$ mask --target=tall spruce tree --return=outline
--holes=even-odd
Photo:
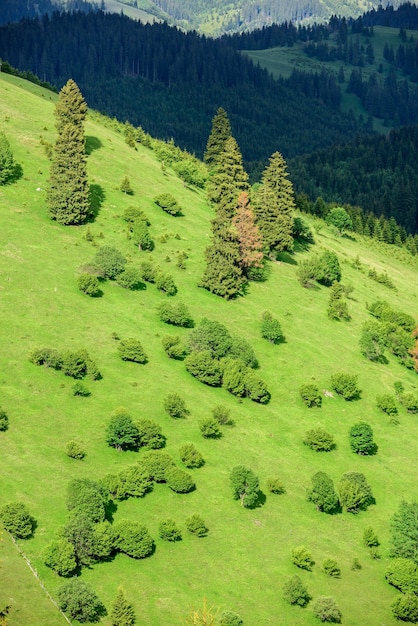
[[[218,110],[212,121],[212,129],[207,142],[206,150],[204,154],[204,162],[210,167],[211,167],[217,164],[220,155],[224,149],[225,141],[232,136],[230,123],[226,112],[221,106]]]
[[[232,219],[236,211],[237,203],[239,195],[242,191],[249,192],[248,175],[243,168],[242,155],[236,140],[232,137],[225,141],[224,149],[219,156],[215,171],[213,175],[208,182],[208,199],[216,205],[216,210],[224,210],[228,218]]]
[[[119,587],[117,595],[112,605],[110,614],[111,626],[133,626],[136,620],[135,615],[133,608],[126,599],[124,591],[122,587]]]
[[[233,226],[236,228],[239,245],[241,264],[244,274],[248,275],[249,270],[254,267],[261,267],[263,257],[261,236],[257,225],[255,222],[254,213],[250,204],[247,192],[241,192],[238,201],[238,205],[236,213],[232,221]]]
[[[0,132],[0,186],[10,181],[13,177],[15,170],[15,165],[12,152],[10,146],[9,142],[6,136],[3,132]]]
[[[50,172],[49,187],[47,194],[47,201],[50,217],[61,224],[68,225],[75,225],[84,223],[90,212],[89,193],[86,165],[84,125],[87,109],[86,103],[76,83],[71,78],[60,91],[59,98],[55,108],[57,135]]]
[[[268,252],[275,250],[279,252],[293,249],[293,213],[295,209],[295,203],[293,187],[286,170],[286,163],[283,157],[279,152],[275,152],[270,158],[270,162],[264,171],[262,177],[262,184],[256,195],[254,202],[254,209],[257,223],[261,233],[264,247]]]
[[[222,208],[218,210],[216,218],[212,222],[212,244],[205,250],[206,268],[200,285],[215,294],[228,299],[235,297],[240,291],[245,282],[241,266],[241,260],[239,243],[236,231],[232,226],[231,221],[226,214],[225,209]]]

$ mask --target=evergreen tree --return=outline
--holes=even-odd
[[[86,167],[84,125],[87,109],[85,101],[76,83],[70,79],[60,91],[59,98],[55,108],[56,126],[58,134],[55,145],[53,159],[50,172],[49,188],[47,194],[47,203],[51,218],[64,225],[75,225],[83,223],[89,215],[89,190]]]
[[[249,192],[248,175],[243,168],[242,157],[238,144],[234,138],[230,137],[224,144],[224,148],[219,157],[214,174],[210,179],[208,183],[208,199],[213,203],[217,205],[215,209],[224,209],[228,219],[232,219],[236,210],[238,198],[241,192]]]
[[[207,142],[206,150],[204,154],[204,162],[206,162],[209,167],[216,165],[219,159],[221,153],[224,149],[225,141],[231,137],[231,126],[226,112],[221,106],[218,110],[212,121],[212,129]]]
[[[221,209],[212,223],[212,244],[205,250],[206,268],[200,285],[215,294],[223,297],[229,299],[237,295],[245,282],[241,266],[240,246],[236,233],[232,227],[231,223],[226,214],[224,209]]]
[[[270,159],[270,163],[263,172],[261,188],[257,194],[254,205],[256,218],[262,237],[264,246],[267,251],[275,250],[279,251],[291,250],[293,246],[293,214],[295,207],[293,187],[286,170],[286,163],[280,152],[275,152]]]
[[[15,169],[15,165],[12,152],[8,141],[6,135],[2,132],[0,132],[0,185],[7,183],[13,176]]]
[[[135,614],[133,608],[126,599],[124,591],[122,587],[119,587],[117,595],[112,605],[110,616],[112,626],[133,626],[135,622]]]
[[[255,223],[254,214],[249,202],[248,194],[242,191],[238,199],[238,206],[237,211],[232,221],[233,226],[236,228],[238,238],[241,261],[241,267],[246,275],[251,267],[261,267],[263,258],[261,238],[258,227]]]

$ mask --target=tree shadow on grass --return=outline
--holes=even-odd
[[[91,136],[86,136],[85,141],[85,151],[86,155],[90,155],[94,150],[97,150],[101,148],[103,144],[101,142],[97,137]]]
[[[288,252],[281,252],[276,255],[276,261],[292,265],[297,265],[297,262],[292,254]]]
[[[97,216],[104,201],[106,197],[105,193],[103,189],[100,185],[96,184],[91,184],[89,189],[90,211],[90,219],[87,221],[93,221]]]

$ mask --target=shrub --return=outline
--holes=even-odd
[[[293,549],[292,549],[291,553],[292,563],[298,567],[310,571],[315,562],[312,558],[311,552],[304,546],[299,546]]]
[[[6,413],[3,409],[0,408],[0,433],[1,431],[5,431],[8,429],[9,425],[9,419]]]
[[[117,548],[122,552],[134,558],[144,558],[152,554],[154,547],[154,541],[150,535],[146,527],[135,520],[122,520],[114,524],[116,543]]]
[[[93,264],[100,272],[103,277],[109,279],[113,279],[125,269],[126,259],[119,250],[111,246],[106,245],[99,248],[93,260]]]
[[[410,594],[404,594],[398,596],[391,606],[394,615],[397,619],[414,623],[418,622],[418,596]]]
[[[329,212],[326,217],[326,222],[330,225],[334,226],[338,230],[339,234],[346,230],[353,230],[353,225],[351,217],[343,207],[334,207]]]
[[[110,622],[111,626],[133,626],[136,622],[136,618],[134,610],[131,604],[127,600],[123,588],[119,587],[117,595],[112,605],[110,616]]]
[[[305,259],[299,262],[296,273],[298,279],[300,283],[303,287],[307,288],[311,287],[316,279],[317,271],[317,267],[318,261],[314,258],[310,259]]]
[[[202,517],[201,518],[198,514],[194,514],[185,520],[185,525],[187,530],[191,533],[199,537],[205,536],[208,532],[208,528],[205,522]]]
[[[376,448],[373,438],[373,431],[370,425],[364,422],[360,422],[352,426],[349,433],[350,446],[353,452],[362,455],[368,455],[373,454]]]
[[[176,200],[172,194],[168,193],[163,193],[154,197],[154,202],[161,208],[166,212],[173,216],[177,216],[181,215],[181,208]]]
[[[130,496],[135,497],[142,497],[152,489],[152,480],[145,464],[139,462],[128,466],[118,474],[117,498],[125,498]]]
[[[349,401],[354,400],[359,398],[361,392],[358,386],[358,379],[357,375],[353,375],[341,372],[331,375],[331,385],[338,395],[341,395],[345,400]]]
[[[71,576],[77,568],[77,562],[75,556],[74,546],[70,542],[65,539],[58,539],[58,540],[50,542],[44,552],[44,561],[47,567],[49,567],[55,571],[61,576]]]
[[[310,430],[306,432],[304,440],[304,444],[309,446],[309,447],[317,452],[329,451],[335,448],[335,444],[333,436],[322,428],[316,428]]]
[[[180,493],[189,493],[195,489],[195,484],[190,474],[179,468],[175,467],[171,467],[166,470],[165,476],[167,484],[173,492]]]
[[[174,296],[177,292],[177,288],[171,275],[162,273],[159,273],[155,278],[155,284],[158,290],[168,296]]]
[[[205,418],[198,421],[199,426],[201,433],[204,438],[218,438],[222,435],[221,431],[219,427],[219,423],[213,418],[209,417],[210,418]]]
[[[234,359],[239,360],[247,366],[254,369],[258,367],[258,362],[253,349],[251,346],[244,338],[236,336],[231,337],[231,347],[227,355]]]
[[[135,422],[138,432],[138,445],[150,449],[157,449],[165,446],[166,438],[162,433],[160,425],[154,421],[143,418]]]
[[[122,360],[135,362],[138,363],[143,364],[147,362],[147,356],[143,349],[141,342],[138,340],[133,338],[129,338],[121,341],[118,345],[118,349],[119,355],[122,359]]]
[[[314,474],[311,479],[312,483],[312,487],[308,492],[308,500],[314,503],[319,511],[322,511],[326,513],[334,513],[338,508],[339,504],[339,500],[334,488],[333,480],[324,472],[321,471]]]
[[[146,261],[143,261],[140,265],[140,273],[141,275],[143,280],[150,283],[154,283],[155,282],[156,270],[155,266],[150,262]]]
[[[180,395],[176,393],[172,393],[167,396],[164,400],[164,409],[171,417],[176,418],[184,418],[189,412],[186,407],[185,401]]]
[[[62,369],[65,375],[76,379],[80,379],[87,375],[87,354],[85,350],[79,350],[74,352],[68,351],[63,354],[62,361]]]
[[[338,562],[333,559],[327,559],[323,562],[322,566],[324,573],[329,576],[335,578],[339,578],[341,575],[341,570],[337,563]]]
[[[188,444],[184,444],[179,450],[180,457],[185,466],[189,468],[199,468],[204,464],[204,460],[201,454],[192,443]]]
[[[165,302],[160,304],[159,308],[159,312],[160,320],[168,324],[183,327],[193,327],[193,320],[187,307],[184,303],[180,302],[177,303]]]
[[[0,518],[5,529],[7,531],[16,538],[20,538],[25,539],[29,537],[33,534],[36,525],[35,521],[30,514],[25,504],[21,502],[15,502],[3,506],[0,510]]]
[[[62,365],[62,356],[57,350],[48,348],[42,348],[38,349],[34,349],[30,355],[29,360],[36,365],[43,365],[46,367],[51,367],[55,369],[61,369]]]
[[[126,267],[126,269],[117,275],[116,280],[117,284],[126,289],[132,290],[136,290],[142,288],[144,286],[141,280],[141,273],[136,267],[130,266],[131,267]]]
[[[388,568],[385,575],[388,582],[403,593],[411,593],[418,596],[418,571],[417,564],[411,560],[406,558],[395,558],[390,560]]]
[[[255,402],[263,404],[267,404],[269,401],[271,396],[267,388],[265,381],[261,379],[258,375],[251,371],[249,371],[245,377],[245,395]]]
[[[395,397],[389,394],[384,394],[376,397],[376,404],[379,409],[385,413],[389,415],[396,415],[398,412]]]
[[[222,387],[223,387],[232,394],[236,396],[245,396],[245,379],[247,374],[248,368],[242,361],[233,359],[229,357],[223,358],[221,364],[223,372],[222,377]]]
[[[332,597],[323,596],[319,596],[316,600],[313,605],[313,613],[320,621],[325,622],[340,623],[342,618],[342,614],[335,601]]]
[[[274,476],[267,479],[267,488],[269,492],[276,494],[280,494],[285,493],[285,488],[283,483],[280,477],[276,476]]]
[[[247,508],[252,508],[257,503],[259,496],[259,480],[252,470],[244,466],[240,465],[233,468],[230,475],[230,483],[234,500],[241,500],[241,505]]]
[[[182,539],[181,531],[177,526],[174,520],[169,518],[160,522],[159,527],[159,535],[161,539],[174,542],[179,541]]]
[[[80,291],[87,295],[91,297],[97,297],[101,292],[99,282],[96,276],[89,274],[83,274],[78,277],[77,282],[78,287]]]
[[[125,221],[129,223],[133,223],[137,220],[143,220],[147,225],[151,225],[147,217],[143,211],[138,207],[134,206],[130,206],[124,210],[124,212],[122,216]]]
[[[94,556],[100,560],[107,559],[114,551],[116,538],[113,526],[109,521],[105,520],[94,525],[93,530],[93,536]]]
[[[340,505],[348,512],[356,513],[358,510],[366,508],[373,501],[373,497],[371,489],[365,478],[364,474],[356,472],[348,472],[343,475],[339,484]]]
[[[134,244],[138,246],[139,250],[147,251],[151,252],[155,246],[154,242],[151,236],[146,221],[139,219],[132,222],[131,227],[131,233],[132,239]]]
[[[106,507],[108,500],[108,495],[102,483],[85,478],[80,479],[72,479],[69,483],[67,489],[67,496],[66,503],[68,511],[73,511],[78,514],[85,514],[91,522],[96,523],[105,520]]]
[[[297,605],[303,607],[307,605],[311,599],[311,597],[307,589],[303,584],[299,576],[296,575],[286,580],[283,586],[283,597],[289,604],[293,605]]]
[[[227,425],[231,423],[230,414],[230,409],[224,405],[215,405],[212,410],[212,415],[215,420],[221,425]]]
[[[358,558],[354,558],[352,564],[351,569],[354,571],[358,571],[362,569],[362,566]]]
[[[333,252],[329,251],[325,251],[318,260],[316,271],[316,277],[317,281],[327,286],[331,286],[335,282],[340,282],[341,278],[341,271],[337,255]]]
[[[385,349],[385,345],[381,335],[381,330],[376,323],[367,322],[363,327],[359,343],[361,353],[369,360],[373,362],[386,362],[386,359],[384,355]]]
[[[182,360],[185,356],[185,349],[183,345],[179,336],[170,335],[166,335],[161,340],[163,348],[168,357],[173,359]]]
[[[125,408],[122,407],[113,412],[111,419],[106,431],[106,441],[109,446],[114,447],[118,450],[136,449],[139,444],[139,431],[137,426],[133,423],[132,419]]]
[[[363,544],[367,547],[376,547],[379,545],[379,541],[377,536],[375,532],[372,527],[369,526],[364,529],[363,536]]]
[[[72,386],[73,394],[74,396],[85,397],[87,397],[91,395],[91,393],[87,387],[82,383],[82,382],[78,381]]]
[[[244,622],[239,615],[229,610],[224,610],[219,616],[219,626],[243,626]]]
[[[199,352],[209,350],[213,358],[219,359],[227,355],[231,349],[232,343],[232,338],[225,326],[218,322],[203,318],[197,327],[189,334],[189,348],[191,352]]]
[[[293,217],[293,230],[292,234],[294,239],[304,242],[310,243],[314,243],[314,239],[312,231],[310,227],[303,218],[299,217]]]
[[[417,413],[418,411],[418,396],[417,396],[412,393],[405,393],[400,396],[400,400],[402,404],[409,413]]]
[[[345,299],[345,290],[344,286],[337,282],[334,282],[331,286],[329,296],[327,314],[330,319],[339,320],[344,320],[349,321],[351,318],[348,311],[347,303]]]
[[[73,578],[58,589],[58,599],[60,608],[72,619],[76,619],[80,622],[91,622],[98,621],[101,615],[105,614],[104,606],[89,584],[78,578]]]
[[[80,444],[73,440],[70,441],[66,443],[66,453],[70,458],[82,460],[85,456],[85,451],[81,446]]]
[[[95,525],[87,515],[74,510],[71,513],[66,523],[61,531],[61,536],[71,543],[74,547],[77,563],[80,565],[90,565],[93,561],[95,557],[95,544],[94,531]]]
[[[195,377],[201,382],[211,386],[218,386],[221,384],[222,376],[222,370],[218,361],[212,355],[211,350],[201,350],[203,351],[193,352],[186,357],[184,362],[187,371]]]
[[[302,400],[306,406],[310,408],[315,407],[320,407],[322,403],[322,397],[320,392],[318,388],[313,384],[306,383],[302,385],[299,390],[300,395]]]
[[[146,468],[151,478],[156,482],[166,482],[166,474],[167,470],[175,466],[174,459],[167,453],[161,451],[153,450],[142,455],[141,462]]]

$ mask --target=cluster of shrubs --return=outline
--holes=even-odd
[[[330,286],[335,282],[340,282],[341,278],[341,271],[339,261],[337,255],[331,251],[327,250],[320,256],[314,256],[308,259],[302,260],[299,264],[297,270],[297,276],[299,281],[303,287],[311,287],[315,281],[326,286]]]
[[[171,302],[167,301],[160,304],[158,311],[159,311],[160,320],[171,325],[190,328],[194,326],[194,323],[188,308],[183,302]]]
[[[330,383],[333,390],[345,400],[348,401],[359,399],[361,394],[361,390],[358,385],[358,379],[357,375],[341,372],[337,372],[331,376]],[[312,383],[305,383],[299,389],[299,394],[304,404],[310,408],[315,407],[320,407],[322,404],[322,396],[320,391],[316,385]]]
[[[54,369],[63,371],[64,374],[75,379],[81,379],[87,376],[94,380],[100,379],[101,375],[96,364],[85,349],[81,349],[76,351],[69,351],[61,352],[55,349],[47,348],[38,348],[33,350],[28,360],[36,365],[43,365]]]
[[[329,298],[327,312],[328,317],[333,320],[342,320],[349,321],[351,318],[348,309],[346,297],[352,290],[351,286],[345,286],[338,282],[334,282],[331,286],[329,294]]]
[[[187,371],[200,381],[211,386],[222,386],[234,395],[241,397],[245,396],[254,401],[265,404],[270,400],[270,394],[265,383],[253,370],[259,366],[252,347],[241,337],[232,336],[224,326],[218,322],[204,318],[195,329],[191,331],[186,348],[188,353],[184,361]]]
[[[324,472],[320,471],[312,476],[312,486],[308,491],[307,498],[316,505],[318,510],[327,513],[334,513],[342,509],[348,512],[355,513],[366,508],[374,502],[371,488],[363,474],[358,472],[347,472],[341,477],[338,488],[338,496],[335,490],[333,480]]]
[[[376,451],[376,445],[373,439],[373,431],[370,425],[364,422],[359,422],[351,427],[349,434],[349,440],[352,451],[360,455],[373,455]],[[304,438],[304,444],[317,452],[327,452],[333,450],[336,446],[333,436],[324,429],[320,427],[316,427],[307,431]]]
[[[155,245],[149,231],[150,221],[141,209],[138,207],[131,206],[124,211],[123,218],[128,223],[128,235],[135,245],[137,245],[140,250],[151,251],[154,249]]]
[[[161,269],[155,266],[150,261],[143,261],[140,265],[140,269],[141,275],[144,281],[155,285],[158,290],[165,295],[170,296],[174,296],[177,292],[177,288],[171,275],[161,271]]]
[[[182,216],[182,209],[173,195],[169,193],[163,193],[154,197],[154,202],[162,209],[169,214],[173,216]]]

